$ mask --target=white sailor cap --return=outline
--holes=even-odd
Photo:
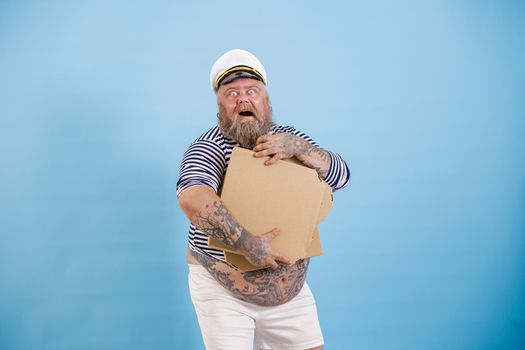
[[[210,81],[211,87],[215,94],[216,94],[221,85],[229,83],[234,80],[240,78],[251,78],[263,82],[266,86],[267,82],[266,72],[260,61],[254,55],[247,51],[240,49],[233,49],[222,55],[212,66],[210,74]]]

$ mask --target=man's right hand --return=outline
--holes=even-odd
[[[244,241],[240,243],[240,251],[250,263],[258,267],[270,267],[274,269],[278,267],[278,261],[287,264],[292,264],[289,258],[273,251],[271,247],[270,242],[280,233],[279,229],[275,228],[270,231],[260,236],[256,236],[251,234],[247,234],[246,237],[240,237]]]

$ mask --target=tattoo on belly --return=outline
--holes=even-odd
[[[225,288],[236,297],[244,301],[263,306],[272,306],[282,304],[290,300],[298,294],[304,283],[309,262],[309,259],[298,260],[295,264],[291,265],[280,264],[278,268],[274,269],[269,268],[247,272],[242,272],[221,261],[215,259],[209,256],[192,251],[191,253],[201,265],[205,267],[210,274]]]

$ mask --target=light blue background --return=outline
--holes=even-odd
[[[525,345],[525,39],[525,3],[518,1],[250,1],[5,1],[0,2],[0,196],[0,346],[1,350],[80,349],[202,349],[200,334],[187,289],[185,257],[187,221],[177,206],[175,189],[180,159],[187,145],[215,122],[216,105],[208,83],[209,68],[217,57],[230,48],[247,48],[259,57],[269,73],[269,88],[277,121],[306,131],[324,147],[344,155],[353,173],[350,186],[335,195],[335,207],[320,228],[326,254],[313,260],[308,280],[316,296],[327,349],[523,349]]]

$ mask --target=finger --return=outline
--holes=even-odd
[[[257,144],[263,143],[268,141],[269,140],[269,136],[271,135],[267,134],[264,134],[266,135],[263,135],[257,138],[256,143]]]
[[[271,148],[271,142],[264,142],[256,145],[253,149],[254,151],[258,151],[266,149]]]
[[[276,149],[274,148],[269,148],[255,153],[254,156],[257,157],[271,156],[278,153]]]
[[[282,158],[280,157],[279,153],[276,153],[274,156],[267,160],[266,160],[264,164],[267,165],[271,165],[275,163]]]
[[[262,235],[267,241],[267,242],[271,242],[274,238],[280,234],[280,229],[276,228],[273,228],[273,229]]]
[[[291,261],[288,257],[280,255],[275,257],[275,260],[277,260],[288,265],[292,264],[291,263]]]
[[[270,260],[269,265],[272,269],[274,269],[278,268],[278,263],[274,260]]]

